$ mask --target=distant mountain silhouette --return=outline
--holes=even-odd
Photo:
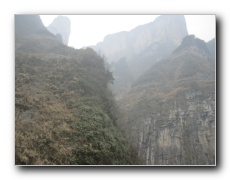
[[[152,22],[139,26],[128,32],[120,32],[106,36],[103,41],[92,47],[94,49],[105,56],[108,62],[114,62],[111,64],[113,71],[117,76],[115,78],[114,86],[111,86],[117,95],[120,90],[128,87],[127,85],[131,84],[133,80],[138,78],[140,76],[154,64],[162,59],[171,53],[175,48],[179,46],[183,38],[188,34],[185,19],[183,15],[163,15],[158,17]],[[118,74],[119,70],[117,70],[114,66],[118,60],[125,58],[128,66],[127,70],[131,73],[126,75],[132,76],[132,81],[129,77],[125,77],[124,78],[125,74]],[[116,85],[120,84],[120,86]]]
[[[109,62],[115,62],[124,57],[129,61],[135,56],[154,44],[160,43],[164,42],[165,43],[174,45],[175,47],[179,45],[183,37],[187,35],[187,31],[185,19],[183,15],[164,15],[156,18],[154,21],[144,25],[139,26],[128,32],[124,31],[109,35],[106,36],[103,41],[99,43],[95,46],[93,46],[94,49],[104,54]]]
[[[59,16],[55,18],[51,24],[47,27],[48,29],[51,33],[60,37],[61,35],[61,42],[62,42],[66,45],[68,45],[70,33],[71,31],[71,22],[69,18],[65,16]]]

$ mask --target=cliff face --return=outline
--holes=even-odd
[[[153,65],[157,62],[164,58],[172,52],[181,42],[184,36],[188,35],[185,19],[183,15],[164,15],[156,18],[154,21],[144,25],[139,26],[128,32],[123,31],[118,33],[106,36],[103,41],[92,47],[94,49],[99,52],[103,54],[110,63],[113,62],[113,65],[117,63],[121,59],[126,59],[128,70],[131,74],[125,78],[123,73],[119,74],[119,70],[114,66],[112,72],[118,77],[124,77],[124,78],[115,78],[115,82],[112,87],[115,93],[117,98],[120,96],[120,92],[127,88],[126,84],[128,85],[132,83],[133,79],[137,79],[139,77]],[[132,75],[132,79],[128,78]]]
[[[136,81],[129,92],[127,92],[119,102],[121,106],[121,111],[123,111],[123,117],[119,123],[128,138],[146,164],[161,165],[211,165],[215,164],[215,75],[215,67],[212,62],[211,53],[207,51],[207,45],[202,41],[191,36],[183,40],[182,45],[177,48],[169,57],[155,64],[152,68]]]
[[[183,37],[187,35],[187,31],[186,24],[184,16],[180,15],[166,15],[158,17],[155,21],[144,25],[139,26],[132,30],[128,32],[121,32],[114,34],[106,36],[103,41],[99,43],[95,46],[93,48],[98,51],[102,52],[107,58],[109,62],[117,61],[121,58],[126,57],[127,61],[128,61],[134,56],[140,53],[152,44],[162,41],[173,44],[175,47],[179,45]]]
[[[59,40],[61,35],[61,39],[63,43],[63,44],[68,45],[69,38],[71,30],[71,22],[68,17],[62,16],[58,16],[58,17],[54,19],[52,23],[47,27],[50,32],[55,35],[59,36],[59,38],[58,36]]]
[[[144,103],[136,107],[132,108],[127,112],[131,114],[125,123],[122,121],[122,126],[127,128],[125,130],[128,138],[132,143],[134,147],[138,152],[139,156],[142,157],[146,164],[159,165],[211,165],[215,164],[215,93],[205,94],[208,92],[195,92],[187,90],[183,91],[178,91],[177,97],[171,99],[151,98],[151,100],[143,99]],[[207,86],[204,90],[205,91],[212,86]],[[127,109],[127,104],[122,107]],[[139,108],[146,108],[140,111]]]

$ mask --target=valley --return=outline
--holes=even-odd
[[[71,22],[67,17],[59,16],[46,28],[38,15],[15,15],[15,165],[134,165],[138,166],[145,165],[153,166],[196,165],[212,166],[216,164],[216,42],[215,36],[209,43],[188,33],[186,22],[184,15],[164,15],[157,17],[154,21],[137,27],[129,31],[123,31],[108,35],[100,42],[93,46],[77,49],[67,46],[71,31]]]

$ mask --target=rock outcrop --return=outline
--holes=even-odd
[[[103,41],[92,47],[97,51],[105,56],[109,63],[113,62],[115,63],[124,58],[126,59],[128,68],[133,79],[137,79],[154,64],[162,59],[168,55],[177,47],[178,47],[184,37],[188,34],[185,19],[183,15],[164,15],[156,18],[154,21],[144,25],[139,26],[128,32],[124,31],[109,35],[106,36]],[[131,78],[116,79],[116,77],[113,88],[118,96],[120,91],[128,86],[114,87],[118,84],[132,84],[132,81],[128,81]],[[118,71],[112,71],[121,78],[122,74],[117,74]],[[128,80],[125,83],[123,83],[124,79]]]
[[[152,68],[136,81],[129,92],[127,92],[119,102],[123,117],[119,122],[124,132],[129,140],[142,158],[146,164],[159,165],[215,165],[215,70],[215,64],[211,63],[214,61],[205,42],[201,40],[197,39],[193,36],[186,36],[179,47],[167,58],[155,64]]]
[[[108,35],[104,38],[103,42],[98,43],[97,45],[92,48],[104,54],[109,62],[117,61],[125,56],[128,61],[136,55],[140,53],[144,50],[151,45],[162,41],[173,44],[175,47],[179,45],[184,36],[188,34],[185,20],[184,16],[180,15],[162,15],[164,16],[159,16],[156,20],[147,24],[139,26],[128,32],[125,31],[114,34]]]
[[[65,16],[59,16],[55,18],[51,24],[47,27],[48,29],[52,34],[57,35],[60,40],[60,36],[61,34],[62,42],[66,45],[68,45],[70,33],[71,31],[71,22],[69,18]]]

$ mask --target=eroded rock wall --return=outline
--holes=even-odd
[[[123,124],[123,127],[129,127],[129,130],[125,130],[126,134],[133,145],[138,152],[139,156],[144,160],[146,164],[159,165],[211,165],[215,164],[215,94],[211,93],[207,94],[199,91],[195,92],[188,91],[181,93],[183,94],[175,98],[166,100],[157,98],[149,100],[145,100],[145,107],[142,111],[138,111],[136,114],[133,112],[128,112],[133,115]],[[131,110],[135,112],[135,109]]]

